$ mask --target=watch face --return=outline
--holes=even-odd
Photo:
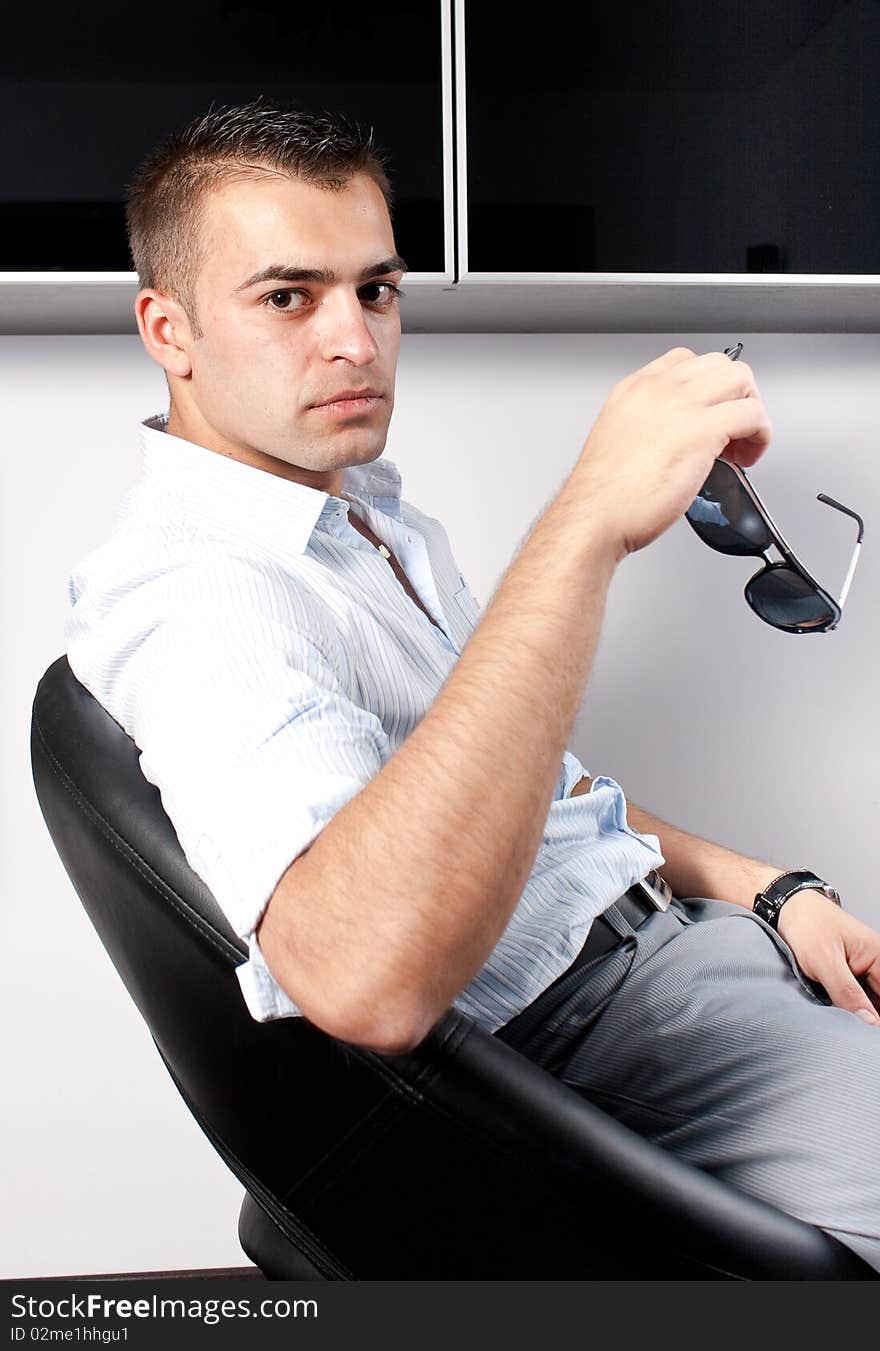
[[[814,881],[807,884],[803,889],[812,889],[816,890],[839,905],[840,903],[840,897],[836,889],[823,881],[817,877]]]

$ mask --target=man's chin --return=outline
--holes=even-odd
[[[384,451],[387,439],[384,435],[378,439],[374,436],[360,437],[352,434],[353,429],[349,429],[349,436],[339,436],[337,442],[338,452],[333,455],[334,465],[329,467],[341,468],[371,463],[380,457]]]

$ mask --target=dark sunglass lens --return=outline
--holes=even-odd
[[[745,594],[751,606],[762,619],[779,628],[805,628],[825,626],[834,620],[835,612],[826,600],[798,573],[788,567],[780,566],[761,572],[746,585]]]
[[[719,551],[734,555],[761,555],[774,541],[767,526],[733,469],[725,461],[717,460],[698,496],[686,513],[686,518],[704,542]]]

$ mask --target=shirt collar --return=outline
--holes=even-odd
[[[346,521],[349,502],[321,490],[299,484],[167,432],[167,413],[158,413],[140,422],[143,475],[151,485],[174,494],[187,513],[217,527],[279,546],[284,552],[304,553],[314,530],[320,526],[339,534]],[[371,463],[345,468],[341,493],[349,499],[375,505],[400,521],[401,476],[394,462],[383,458]]]

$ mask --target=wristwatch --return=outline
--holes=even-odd
[[[804,869],[798,869],[781,874],[754,897],[753,911],[774,929],[778,928],[779,913],[783,905],[791,896],[804,889],[816,889],[839,906],[841,902],[838,892],[831,886],[811,871]]]

